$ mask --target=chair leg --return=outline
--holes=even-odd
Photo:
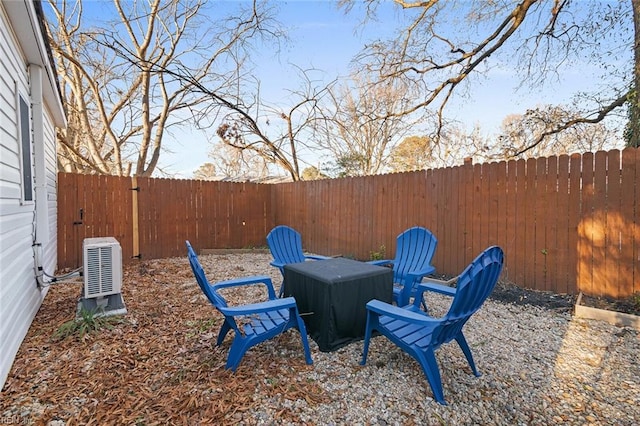
[[[444,397],[441,377],[434,352],[432,348],[430,348],[425,351],[417,354],[420,359],[420,363],[426,376],[432,390],[435,400],[442,405],[447,405]]]
[[[283,279],[281,283],[279,291],[278,298],[283,298],[284,294],[284,270],[283,268],[279,268],[281,275]]]
[[[367,318],[365,331],[364,342],[363,352],[361,361],[359,365],[365,365],[368,353],[370,338],[371,338],[373,323],[372,316],[376,315],[376,321],[378,316],[370,311],[367,311]]]
[[[473,372],[473,374],[477,377],[481,376],[477,369],[475,364],[473,358],[471,351],[463,334],[461,330],[460,333],[456,336],[455,340],[459,345],[463,352]]]
[[[308,365],[312,365],[313,361],[311,356],[306,329],[304,322],[298,314],[297,310],[293,309],[292,310],[289,315],[295,315],[297,323],[297,327],[300,334],[303,347],[305,354],[305,360]]]
[[[421,303],[425,313],[428,314],[428,308],[423,294],[421,297]]]
[[[250,347],[244,339],[236,337],[233,341],[230,349],[228,355],[226,366],[226,368],[231,370],[235,372],[240,363],[241,360],[246,352]]]
[[[227,334],[231,329],[231,327],[227,321],[226,318],[221,328],[217,338],[216,345],[216,346],[220,346],[224,340]]]

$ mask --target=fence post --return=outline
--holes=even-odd
[[[132,257],[140,259],[139,244],[139,234],[138,211],[138,195],[139,189],[136,176],[132,176],[132,217],[132,250]]]

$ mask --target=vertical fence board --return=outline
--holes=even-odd
[[[336,197],[332,195],[327,181],[319,181],[316,186],[321,198],[323,202],[324,213],[321,218],[322,222],[322,226],[320,227],[322,242],[322,254],[330,254],[330,248],[332,244],[331,232],[332,225],[335,221],[335,210],[340,207],[336,201]]]
[[[205,187],[206,189],[206,181],[200,180],[195,182],[198,194],[197,198],[198,202],[195,214],[196,214],[197,226],[196,228],[198,244],[199,247],[212,247],[211,240],[211,235],[208,222],[205,218],[206,215],[210,214],[210,206],[206,198]]]
[[[341,190],[335,191],[338,181],[333,182],[326,179],[323,183],[323,189],[329,202],[328,223],[329,229],[327,232],[328,246],[326,251],[321,254],[328,255],[338,255],[343,254],[345,243],[347,236],[341,231],[343,224],[341,222],[341,211],[344,207],[345,201],[345,193]]]
[[[213,247],[222,248],[228,248],[229,230],[227,226],[227,214],[230,201],[228,197],[227,190],[230,187],[222,182],[213,182],[210,186],[208,193],[212,207],[209,217],[211,221],[211,231],[214,236],[216,243]]]
[[[500,223],[500,227],[498,224],[504,217],[503,216],[504,212],[498,209],[500,202],[499,198],[504,191],[502,187],[504,180],[499,180],[498,177],[500,173],[501,162],[491,162],[488,172],[489,178],[488,182],[489,186],[489,215],[487,225],[487,240],[485,247],[498,244],[498,228],[504,229],[504,223]]]
[[[372,228],[370,210],[370,205],[372,197],[372,185],[367,183],[371,180],[364,177],[356,178],[358,204],[358,221],[357,223],[360,228],[360,234],[362,237],[361,244],[366,254],[365,260],[369,260],[372,251],[377,251],[379,247],[375,247],[372,237]]]
[[[511,160],[506,163],[506,181],[504,198],[506,202],[505,206],[506,222],[505,226],[506,230],[506,240],[502,243],[505,256],[505,263],[503,271],[506,280],[514,283],[520,266],[516,259],[516,245],[518,230],[516,218],[517,212],[518,195],[516,191],[517,187],[516,160]]]
[[[606,206],[606,223],[604,227],[605,254],[604,259],[605,286],[604,293],[619,297],[621,292],[619,287],[620,281],[620,262],[621,234],[623,229],[621,226],[621,175],[620,152],[617,150],[606,152]]]
[[[458,250],[457,246],[460,238],[459,231],[461,229],[459,219],[460,212],[458,207],[460,186],[459,175],[459,168],[455,167],[445,169],[444,180],[444,191],[449,194],[448,203],[448,211],[446,224],[444,245],[446,249],[446,256],[448,261],[446,265],[446,270],[452,275],[457,274],[463,270],[458,268]]]
[[[189,211],[192,194],[188,193],[188,182],[183,180],[173,180],[173,192],[172,197],[180,201],[173,203],[173,217],[176,224],[169,229],[170,232],[163,238],[163,241],[167,240],[171,242],[164,247],[163,257],[169,257],[176,256],[178,248],[177,243],[178,236],[188,235],[189,223],[191,219]]]
[[[437,226],[436,212],[435,211],[436,207],[434,203],[436,195],[434,193],[433,174],[433,170],[425,170],[420,172],[416,172],[418,179],[417,185],[419,191],[423,196],[424,203],[421,207],[421,225],[428,229],[435,234]]]
[[[526,218],[525,214],[526,204],[526,177],[525,175],[526,163],[524,159],[519,159],[513,165],[515,170],[514,174],[516,178],[513,196],[515,198],[514,203],[514,251],[509,255],[513,261],[509,263],[515,265],[512,277],[513,282],[524,283],[525,271],[525,265],[527,261],[526,256],[525,222]]]
[[[582,207],[579,231],[579,272],[578,285],[579,290],[583,291],[589,294],[594,294],[593,281],[592,261],[593,257],[593,247],[592,243],[593,239],[594,219],[593,220],[594,206],[594,157],[592,153],[585,153],[582,157]]]
[[[433,262],[434,262],[437,270],[447,270],[448,264],[445,251],[446,245],[446,226],[447,202],[444,195],[445,190],[445,186],[443,173],[444,169],[434,169],[430,171],[431,181],[432,204],[433,214],[432,226],[427,228],[431,230],[439,239],[438,245]]]
[[[463,167],[454,167],[453,169],[456,177],[455,202],[456,203],[455,208],[456,224],[454,229],[451,234],[451,239],[449,242],[450,247],[450,252],[452,255],[452,267],[451,274],[454,275],[458,273],[453,271],[463,271],[465,261],[464,254],[464,242],[465,238],[464,234],[465,224],[465,209],[464,176]]]
[[[482,213],[483,205],[486,204],[486,199],[483,199],[482,194],[482,164],[474,164],[473,169],[473,200],[472,219],[471,246],[470,259],[473,259],[481,249],[483,242],[481,241]]]
[[[453,250],[453,241],[455,241],[455,232],[457,228],[457,188],[458,184],[456,170],[452,168],[443,169],[443,194],[445,198],[445,211],[443,231],[442,236],[438,243],[437,252],[441,246],[444,257],[444,270],[450,271],[455,270],[455,262]]]
[[[478,241],[476,243],[476,249],[473,254],[474,258],[489,245],[490,233],[488,229],[492,212],[491,187],[491,170],[494,163],[487,163],[483,164],[478,164],[480,172],[480,199],[477,219],[480,223],[479,232],[480,232]]]
[[[370,200],[372,199],[374,191],[373,185],[370,184],[372,178],[376,178],[373,176],[365,176],[357,178],[359,187],[356,196],[357,197],[358,221],[355,225],[360,227],[364,242],[362,249],[362,255],[361,259],[366,260],[370,260],[372,251],[376,251],[380,248],[375,246],[376,243],[373,237],[373,216],[370,209]]]
[[[465,185],[465,197],[466,201],[465,216],[465,226],[464,230],[465,234],[464,257],[464,263],[466,264],[470,263],[473,258],[473,225],[475,217],[474,205],[474,195],[475,191],[474,182],[474,168],[473,164],[469,162],[464,165]]]
[[[342,199],[342,204],[340,208],[340,219],[342,223],[342,232],[345,237],[351,236],[352,238],[349,245],[345,240],[345,247],[349,250],[348,255],[351,256],[358,256],[360,252],[360,237],[358,234],[358,229],[353,228],[353,224],[350,217],[357,214],[355,210],[356,207],[354,197],[354,178],[347,178],[344,183],[345,189]]]
[[[640,149],[635,149],[635,168],[634,189],[635,215],[633,223],[633,230],[634,228],[633,237],[634,241],[633,245],[634,249],[633,253],[632,262],[634,266],[634,270],[633,274],[634,278],[634,288],[628,293],[631,294],[640,293],[640,204],[640,183],[638,182],[640,179]]]
[[[353,178],[348,178],[344,180],[344,191],[342,199],[342,204],[340,210],[340,220],[342,223],[342,233],[345,239],[357,234],[357,229],[352,228],[351,216],[353,215],[354,203],[354,187]],[[349,256],[357,256],[359,252],[359,238],[352,238],[350,242],[345,240],[345,248]]]
[[[535,273],[536,275],[536,262],[537,258],[536,251],[535,228],[537,199],[536,198],[536,159],[526,159],[526,178],[525,201],[525,208],[522,215],[525,226],[525,244],[524,249],[526,257],[524,261],[524,283],[527,287],[536,288]]]
[[[507,210],[506,171],[506,161],[502,161],[496,164],[492,180],[495,184],[492,187],[493,208],[495,212],[493,215],[495,219],[491,222],[491,228],[495,238],[490,243],[504,248],[506,246],[507,238],[507,218],[506,214]]]
[[[63,269],[74,267],[73,258],[74,253],[72,245],[76,239],[68,238],[76,233],[75,227],[78,226],[73,224],[74,220],[75,198],[74,196],[76,185],[73,180],[77,175],[62,173],[58,175],[57,200],[57,251],[58,261],[57,259],[58,268]]]
[[[605,151],[599,151],[595,154],[594,173],[594,191],[593,222],[592,239],[591,243],[593,248],[592,255],[592,289],[595,282],[600,282],[605,290],[610,287],[608,271],[605,270],[607,264],[606,257],[607,253],[606,248],[606,243],[607,199],[607,156]]]
[[[575,247],[569,246],[569,235],[575,232],[570,231],[569,220],[569,210],[571,207],[569,204],[569,156],[565,155],[560,155],[557,163],[558,179],[555,208],[555,215],[557,215],[556,241],[555,256],[556,260],[555,265],[555,288],[558,293],[569,293],[569,277],[567,260],[571,251],[575,251]]]
[[[547,253],[545,257],[546,264],[545,285],[546,290],[553,291],[557,291],[558,283],[557,273],[558,249],[557,231],[560,212],[557,211],[558,195],[558,161],[557,157],[549,157],[547,161],[546,186],[546,225],[544,230],[545,234],[545,243]]]
[[[391,239],[391,248],[390,257],[394,257],[396,250],[396,238],[405,226],[403,222],[402,215],[406,213],[405,207],[402,201],[403,198],[409,196],[408,188],[402,184],[404,174],[400,175],[396,175],[396,179],[394,179],[394,194],[392,198],[393,202],[393,215],[394,219],[390,221],[392,238]]]
[[[546,158],[542,157],[536,159],[535,180],[535,211],[534,250],[535,262],[533,275],[536,289],[548,290],[546,283],[547,277],[547,248],[545,230],[548,218],[547,211],[546,182],[547,170],[547,165]]]
[[[582,195],[584,191],[582,177],[582,168],[583,162],[581,154],[573,154],[570,158],[570,163],[568,212],[569,232],[567,240],[568,251],[567,254],[567,261],[568,265],[567,272],[568,292],[572,293],[578,292],[580,288],[581,264],[581,242],[580,233],[582,228],[581,219],[583,208]]]
[[[411,188],[409,183],[411,179],[408,179],[412,173],[405,173],[397,174],[398,186],[398,197],[396,201],[400,208],[398,214],[398,216],[396,220],[398,229],[397,230],[396,235],[408,228],[416,225],[416,223],[411,221],[410,216],[410,212],[416,207],[414,203],[414,188]]]
[[[384,246],[384,252],[380,255],[386,259],[388,256],[388,249],[385,238],[385,230],[386,217],[384,213],[384,201],[388,196],[388,176],[382,175],[377,178],[377,183],[373,201],[372,204],[373,221],[374,225],[373,234],[374,242],[377,247],[381,247]]]
[[[621,230],[620,235],[621,242],[620,247],[621,252],[620,263],[620,274],[619,291],[622,296],[629,296],[635,291],[640,291],[640,272],[639,268],[640,264],[640,259],[637,255],[638,249],[638,237],[640,230],[639,217],[640,213],[633,207],[638,205],[638,182],[639,177],[637,166],[639,162],[636,158],[639,150],[628,148],[622,151],[621,199],[620,218],[620,226]]]

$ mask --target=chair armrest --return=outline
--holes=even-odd
[[[304,255],[305,259],[316,260],[323,260],[330,259],[330,257],[319,255]]]
[[[218,309],[225,315],[236,316],[248,315],[267,312],[270,312],[284,309],[297,308],[295,300],[292,296],[287,298],[271,300],[263,302],[233,307],[223,307]]]
[[[395,261],[388,259],[385,260],[377,260],[367,261],[366,263],[374,265],[381,266],[390,264],[393,265]]]
[[[251,276],[253,277],[240,278],[217,282],[211,286],[215,292],[216,290],[223,288],[238,287],[258,284],[262,284],[266,286],[268,294],[270,300],[276,299],[275,291],[271,279],[267,276]]]
[[[275,261],[270,262],[270,265],[275,267],[280,268],[284,267],[286,264],[282,262],[280,262],[273,260]]]
[[[430,265],[427,266],[420,270],[413,270],[408,272],[407,275],[412,277],[415,280],[421,280],[424,276],[432,273],[435,272],[435,267]]]
[[[418,287],[422,292],[426,291],[430,291],[445,295],[452,296],[456,294],[457,289],[449,285],[458,281],[458,276],[451,279],[447,281],[430,278],[425,278],[424,281]]]
[[[407,309],[399,307],[374,299],[368,302],[366,306],[367,310],[374,312],[378,314],[413,323],[415,324],[424,325],[436,324],[438,321],[428,316],[423,312],[417,312]]]

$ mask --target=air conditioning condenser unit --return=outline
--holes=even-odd
[[[113,294],[121,293],[122,276],[122,254],[119,242],[114,237],[104,237],[102,238],[88,238],[83,241],[84,297],[89,298],[107,296]]]
[[[83,294],[78,306],[78,315],[82,308],[100,315],[113,315],[127,313],[121,294],[122,280],[122,251],[119,243],[114,237],[99,237],[97,238],[86,238],[83,242],[83,275],[84,281]]]

